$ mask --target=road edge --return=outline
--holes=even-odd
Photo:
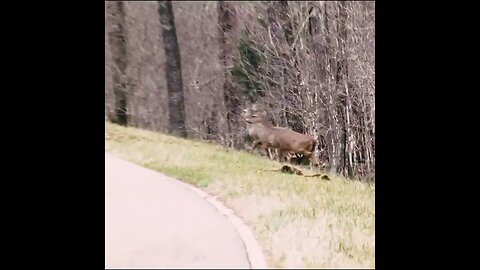
[[[220,201],[216,199],[216,196],[210,194],[190,184],[184,182],[176,178],[140,165],[113,154],[106,152],[104,154],[109,154],[130,163],[134,165],[153,172],[164,175],[168,179],[177,183],[192,191],[205,200],[221,214],[226,217],[229,222],[233,225],[244,245],[248,261],[251,269],[268,269],[264,254],[257,240],[249,226],[245,224],[245,223],[240,217],[236,216],[233,210],[227,207]]]
[[[248,260],[250,264],[251,269],[268,269],[267,264],[262,250],[251,229],[245,223],[242,219],[235,215],[233,210],[227,207],[220,201],[216,199],[216,196],[210,194],[194,186],[172,177],[168,175],[168,177],[177,181],[182,185],[187,188],[194,192],[198,195],[204,199],[226,218],[232,224],[242,240],[246,250]]]

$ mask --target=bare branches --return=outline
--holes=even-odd
[[[181,56],[182,78],[184,82],[186,128],[191,136],[215,141],[222,144],[239,148],[243,147],[245,124],[239,120],[238,109],[250,103],[262,104],[269,111],[274,123],[314,136],[325,143],[325,148],[318,153],[324,156],[331,170],[350,176],[365,177],[374,174],[375,162],[375,10],[373,1],[316,1],[296,2],[292,1],[244,2],[172,2]],[[166,131],[168,126],[167,91],[165,80],[163,41],[158,35],[161,30],[158,16],[155,2],[125,2],[125,14],[127,31],[126,58],[128,66],[123,73],[129,78],[128,107],[129,123],[157,130]],[[116,84],[106,82],[106,111],[109,116],[114,107],[111,91]],[[111,58],[105,57],[108,64],[105,75],[112,76],[120,70]]]

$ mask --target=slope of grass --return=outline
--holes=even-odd
[[[264,251],[270,267],[282,268],[309,267],[319,268],[336,267],[375,267],[375,214],[374,203],[375,191],[374,186],[333,176],[331,181],[316,179],[259,170],[279,168],[280,164],[260,156],[227,149],[220,146],[198,141],[187,140],[147,131],[119,126],[106,122],[106,151],[140,165],[161,172],[197,186],[218,197],[224,204],[231,208],[251,227]]]

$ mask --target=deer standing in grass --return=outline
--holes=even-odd
[[[308,135],[299,133],[287,128],[274,126],[268,121],[264,112],[260,113],[255,105],[253,108],[244,109],[244,116],[247,123],[249,136],[253,138],[254,142],[251,150],[253,150],[259,146],[268,153],[268,148],[275,149],[278,151],[278,157],[280,162],[283,162],[286,154],[301,154],[309,159],[310,165],[319,165],[319,161],[314,154],[317,143],[313,137]]]

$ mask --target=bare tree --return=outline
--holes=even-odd
[[[252,45],[261,54],[262,62],[257,74],[258,82],[267,94],[259,101],[271,108],[275,122],[301,132],[311,134],[321,143],[320,156],[328,161],[331,171],[351,177],[355,175],[370,175],[374,169],[374,39],[374,2],[286,2],[273,1],[259,4],[243,12],[245,28],[249,29]]]
[[[295,103],[295,99],[297,99],[299,94],[299,77],[300,73],[298,69],[298,61],[296,55],[296,49],[293,45],[294,40],[293,33],[293,26],[289,14],[289,6],[288,1],[269,1],[267,4],[267,11],[269,24],[269,28],[272,34],[272,42],[274,42],[274,49],[276,56],[279,60],[279,69],[274,69],[276,72],[281,71],[281,76],[283,79],[282,91],[283,101],[283,112],[282,116],[285,122],[295,130],[299,132],[305,132],[304,126],[298,115],[297,116],[298,111],[291,109]]]
[[[223,92],[224,101],[226,109],[227,133],[236,137],[237,138],[230,138],[231,146],[238,146],[239,142],[237,132],[239,126],[240,104],[240,96],[234,83],[234,80],[231,73],[231,67],[233,66],[236,48],[235,40],[233,36],[236,32],[236,28],[238,27],[237,16],[233,4],[222,0],[223,1],[218,1],[218,16],[219,30],[220,52],[220,60],[223,65],[225,77]]]
[[[127,104],[128,82],[126,74],[127,61],[126,42],[125,18],[124,3],[120,1],[116,2],[107,2],[108,19],[110,22],[110,27],[108,32],[111,54],[115,65],[113,68],[113,88],[115,103],[115,118],[111,120],[121,125],[127,125]]]
[[[183,137],[187,137],[187,134],[185,126],[185,114],[184,97],[182,76],[181,63],[181,58],[177,38],[171,1],[159,1],[158,12],[160,17],[160,21],[165,53],[165,61],[166,65],[165,68],[168,93],[169,119],[169,133]]]
[[[245,139],[247,124],[239,120],[239,111],[252,102],[262,106],[268,111],[274,126],[279,125],[314,137],[318,143],[317,156],[334,172],[353,178],[372,178],[375,166],[375,1],[256,1],[184,2],[173,3],[160,1],[157,13],[155,2],[130,2],[109,2],[106,39],[106,76],[113,75],[105,81],[106,113],[109,119],[125,117],[128,107],[128,124],[157,131],[174,133],[181,131],[186,136],[212,141],[229,147],[244,148],[249,145]],[[115,18],[109,14],[122,14]],[[113,108],[119,108],[115,114]]]

